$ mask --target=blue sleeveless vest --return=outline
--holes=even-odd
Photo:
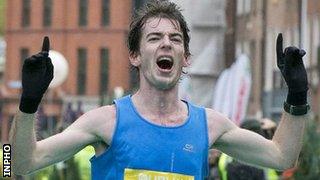
[[[151,123],[139,115],[132,102],[130,95],[115,101],[116,109],[116,124],[113,137],[109,147],[105,152],[97,157],[95,156],[90,159],[91,165],[91,175],[93,180],[109,180],[132,179],[172,179],[189,180],[193,179],[198,180],[202,180],[208,175],[208,138],[206,116],[205,109],[195,106],[188,102],[186,102],[188,106],[188,118],[183,125],[171,127],[165,127]]]

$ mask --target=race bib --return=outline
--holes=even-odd
[[[126,168],[124,174],[124,180],[194,180],[194,176],[186,175],[175,173],[166,172],[152,171],[146,170],[132,169]]]

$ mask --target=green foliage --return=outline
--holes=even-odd
[[[59,172],[56,166],[53,166],[53,170],[49,175],[49,179],[52,180],[57,180],[61,179],[59,175]]]
[[[320,139],[319,124],[317,121],[313,120],[308,120],[306,126],[306,132],[304,137],[302,150],[300,155],[299,160],[298,168],[294,175],[295,179],[318,179],[320,176]]]
[[[4,34],[5,28],[5,24],[6,10],[5,12],[6,6],[6,1],[4,0],[0,0],[0,36],[3,36]]]
[[[81,177],[79,169],[79,163],[73,158],[72,158],[66,161],[66,170],[67,168],[65,179],[67,180],[82,179],[79,177]]]
[[[81,171],[81,178],[82,180],[86,180],[91,178],[91,165],[89,161],[92,156],[93,156],[95,152],[94,153],[94,148],[92,146],[88,146],[75,155],[75,159],[78,163],[79,161],[79,168]]]

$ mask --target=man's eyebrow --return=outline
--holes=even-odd
[[[183,39],[183,37],[181,33],[174,33],[170,34],[171,38],[173,36],[178,36]]]
[[[159,32],[152,32],[148,34],[147,34],[146,38],[148,38],[148,37],[153,35],[157,36],[161,36],[163,34]]]
[[[161,36],[164,34],[160,32],[152,32],[148,34],[147,34],[146,38],[148,38],[148,37],[153,35],[157,36]],[[181,33],[170,33],[169,37],[170,35],[170,37],[179,36],[180,38],[184,38],[183,37]]]

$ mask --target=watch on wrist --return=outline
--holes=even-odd
[[[284,102],[284,110],[288,113],[292,115],[303,115],[307,114],[310,109],[310,108],[309,104],[301,105],[296,105],[298,106],[291,105],[286,102]]]

